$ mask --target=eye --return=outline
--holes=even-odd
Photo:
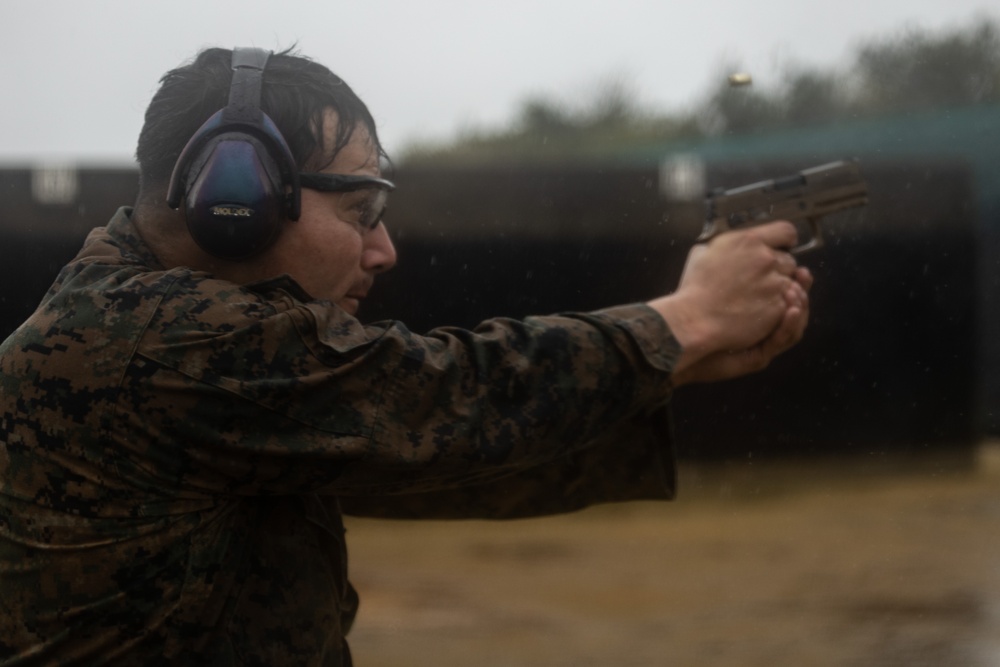
[[[338,217],[344,220],[358,225],[365,229],[373,227],[378,222],[372,219],[374,212],[374,197],[372,193],[363,191],[342,193],[337,209]]]

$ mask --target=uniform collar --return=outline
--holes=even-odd
[[[103,257],[118,254],[125,263],[138,264],[158,271],[164,268],[155,255],[145,242],[131,218],[133,211],[132,207],[120,207],[105,227],[95,229],[89,236],[80,256]]]
[[[92,256],[106,255],[111,246],[115,248],[123,261],[130,264],[139,264],[153,270],[166,270],[145,242],[131,218],[133,210],[131,207],[121,207],[115,214],[101,233],[101,229],[94,230],[86,246],[95,246],[89,254],[86,247],[81,255],[88,254]],[[285,293],[298,301],[307,302],[315,300],[289,275],[285,274],[243,286],[247,289],[266,297],[274,297]]]

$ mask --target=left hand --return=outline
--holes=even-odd
[[[726,380],[760,371],[766,368],[774,358],[796,345],[803,337],[809,318],[809,300],[808,293],[814,281],[809,269],[798,267],[793,274],[794,282],[785,294],[786,310],[777,327],[762,341],[746,349],[716,352],[701,359],[673,376],[672,380],[675,387],[690,383]]]

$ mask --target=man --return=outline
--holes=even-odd
[[[106,227],[94,230],[77,257],[65,267],[37,310],[0,348],[0,664],[348,665],[347,635],[358,601],[348,581],[341,512],[394,517],[513,517],[573,510],[596,502],[673,497],[673,458],[665,417],[672,390],[686,383],[730,378],[761,369],[800,339],[807,323],[810,276],[785,250],[797,241],[793,225],[780,223],[725,234],[692,252],[676,292],[650,302],[581,314],[485,322],[473,332],[444,329],[417,336],[398,322],[364,326],[355,317],[376,276],[394,266],[397,256],[381,218],[390,184],[380,177],[382,151],[371,115],[349,87],[324,67],[294,55],[212,49],[165,76],[148,109],[137,149],[141,178],[136,208],[119,210]],[[265,193],[251,201],[220,204],[211,197],[221,188]],[[278,212],[258,219],[258,212],[276,203]]]

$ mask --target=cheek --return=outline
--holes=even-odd
[[[362,239],[353,229],[341,224],[318,239],[317,246],[313,248],[314,252],[323,257],[329,264],[345,270],[354,270],[359,265],[363,247]]]
[[[289,261],[294,263],[296,270],[291,274],[315,297],[337,300],[351,287],[360,270],[363,241],[356,228],[337,218],[327,201],[313,191],[303,190],[303,211],[299,221],[287,223],[289,247],[285,253]]]
[[[359,271],[362,248],[361,238],[351,230],[338,230],[331,228],[324,233],[311,235],[309,241],[300,247],[296,260],[300,267],[300,274],[310,286],[302,285],[315,296],[335,300],[340,298],[352,285]]]

